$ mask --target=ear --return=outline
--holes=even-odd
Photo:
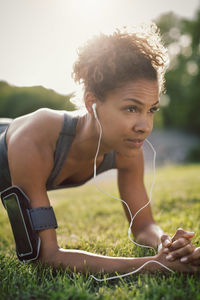
[[[85,105],[87,110],[90,114],[94,114],[93,113],[92,105],[97,102],[97,98],[95,96],[92,92],[86,92],[84,97]]]

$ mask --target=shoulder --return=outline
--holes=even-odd
[[[41,175],[44,171],[46,177],[49,174],[53,166],[53,159],[57,141],[60,131],[62,127],[63,117],[63,113],[61,114],[56,111],[49,109],[40,109],[32,113],[15,119],[11,124],[8,129],[6,140],[8,152],[8,156],[9,166],[11,170],[11,165],[13,165],[11,173],[16,173],[16,170],[20,171],[20,173],[23,168],[23,177],[28,166],[30,172],[32,167],[36,175],[36,169],[40,171]],[[32,176],[33,178],[33,171]]]
[[[28,190],[30,190],[32,185],[37,186],[40,190],[41,185],[45,186],[45,183],[53,167],[53,161],[54,147],[56,143],[56,136],[58,136],[62,123],[63,118],[52,110],[46,109],[41,109],[31,114],[15,119],[9,128],[8,133],[7,141],[8,155],[8,159],[12,183]]]
[[[31,140],[31,142],[39,143],[44,144],[42,143],[47,143],[53,145],[58,136],[62,126],[64,111],[58,111],[46,108],[42,108],[34,112],[20,117],[15,119],[11,124],[8,129],[7,136],[7,145],[9,146],[11,140],[19,141],[26,140]]]

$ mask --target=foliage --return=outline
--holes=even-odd
[[[173,274],[137,274],[121,279],[99,283],[93,280],[89,274],[84,275],[66,270],[55,270],[39,263],[22,265],[15,257],[15,249],[10,227],[5,210],[0,203],[0,299],[58,299],[101,300],[150,299],[154,300],[167,299],[200,299],[199,273],[195,275]],[[109,198],[105,195],[96,191],[96,187],[90,183],[75,189],[60,190],[49,192],[49,196],[57,217],[59,226],[57,230],[59,245],[63,247],[86,250],[95,253],[117,256],[137,256],[152,255],[151,251],[147,249],[142,249],[131,244],[127,237],[128,225],[120,202]],[[196,234],[193,241],[195,245],[199,245],[198,233],[200,229],[199,221],[200,213],[200,165],[187,165],[189,166],[166,167],[157,171],[157,183],[154,190],[152,207],[156,221],[166,233],[172,235],[179,226],[187,230],[194,230]],[[99,182],[100,186],[108,192],[117,196],[118,193],[116,183],[108,179]],[[148,189],[152,180],[152,174],[148,173],[145,178],[145,182]]]
[[[54,90],[49,90],[41,86],[29,87],[19,87],[11,86],[7,83],[3,81],[0,81],[0,118],[15,118],[32,112],[40,108],[45,107],[53,109],[62,110],[66,110],[70,111],[75,109],[75,105],[70,102],[70,98],[74,95],[70,94],[65,96],[57,94]],[[162,128],[162,118],[161,114],[156,114],[155,119],[155,128]]]
[[[169,51],[170,61],[170,65],[166,75],[166,90],[167,94],[161,97],[161,106],[163,106],[160,112],[155,115],[155,128],[169,127],[191,131],[196,134],[200,134],[200,120],[199,116],[200,104],[200,87],[199,89],[200,78],[200,8],[196,13],[194,19],[187,19],[179,17],[172,13],[163,14],[155,21],[160,29],[165,43]],[[34,87],[18,87],[10,86],[5,82],[0,81],[0,117],[7,117],[14,118],[21,115],[26,114],[42,107],[47,107],[55,109],[73,110],[75,108],[73,104],[68,101],[72,95],[61,96],[57,94],[52,90],[48,90],[40,86]]]
[[[200,134],[200,120],[199,116],[200,104],[200,91],[199,87],[200,77],[200,19],[200,8],[196,13],[195,18],[191,20],[181,18],[172,13],[169,13],[161,16],[156,22],[160,29],[163,36],[163,39],[169,50],[170,62],[169,70],[166,75],[166,87],[167,93],[170,99],[169,105],[163,108],[163,124],[167,127],[174,127],[188,130]]]
[[[30,87],[19,87],[11,86],[7,83],[3,81],[0,81],[0,117],[15,118],[22,115],[27,114],[36,110],[40,108],[45,107],[53,109],[64,110],[73,110],[74,106],[69,100],[71,95],[64,96],[56,93],[55,91],[46,89],[46,88],[40,86]]]
[[[188,154],[187,159],[188,162],[200,162],[200,144],[197,145],[193,148],[192,148]]]

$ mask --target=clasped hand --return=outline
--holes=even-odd
[[[176,232],[172,238],[171,238],[167,235],[162,235],[161,239],[162,245],[162,249],[161,251],[166,254],[166,259],[170,262],[177,260],[184,264],[189,264],[193,266],[200,266],[200,247],[195,248],[195,247],[191,242],[191,238],[193,238],[194,234],[194,232],[192,232],[186,231],[181,228],[179,228]]]

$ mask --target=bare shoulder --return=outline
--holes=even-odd
[[[116,166],[118,170],[118,171],[123,172],[135,172],[133,173],[137,172],[135,171],[143,173],[144,167],[144,161],[143,152],[141,148],[136,155],[130,157],[124,156],[118,153],[117,152],[116,159]]]
[[[13,122],[9,127],[7,137],[8,159],[12,183],[19,186],[30,196],[34,199],[37,190],[38,192],[43,191],[38,197],[40,198],[44,194],[46,181],[53,167],[54,159],[54,148],[60,131],[62,126],[63,116],[55,111],[47,109],[42,109],[35,112],[16,119]]]
[[[42,108],[32,113],[17,118],[13,121],[9,127],[7,134],[7,144],[9,148],[10,141],[14,139],[17,142],[25,140],[30,140],[35,143],[41,145],[48,144],[54,147],[61,129],[63,120],[63,116],[64,112],[62,111],[58,111],[46,108]]]
[[[62,126],[63,118],[62,113],[49,109],[39,109],[33,113],[17,118],[9,126],[6,139],[8,151],[8,161],[12,179],[15,178],[20,178],[20,181],[28,179],[26,173],[29,169],[30,178],[35,182],[40,179],[41,182],[47,179],[53,166],[53,161],[56,144]],[[18,183],[18,179],[14,181]]]

